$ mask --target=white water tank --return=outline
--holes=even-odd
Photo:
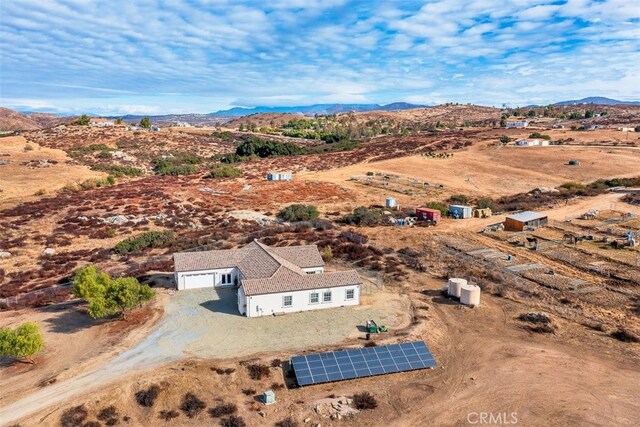
[[[452,297],[460,298],[461,293],[460,295],[461,287],[468,284],[466,279],[458,278],[450,278],[448,282],[449,296],[454,296]]]
[[[475,306],[480,306],[480,300],[481,290],[479,286],[466,284],[461,286],[460,293],[460,302],[466,305]]]
[[[397,206],[396,199],[393,197],[388,197],[387,196],[385,206],[386,204],[386,208],[394,208]]]

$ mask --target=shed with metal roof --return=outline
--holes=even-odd
[[[533,230],[547,225],[548,221],[547,215],[531,211],[525,211],[512,215],[508,215],[505,220],[505,230],[510,231],[516,231]]]

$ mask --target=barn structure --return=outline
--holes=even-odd
[[[426,208],[416,208],[416,217],[420,220],[431,221],[435,223],[439,222],[441,218],[441,211],[436,209]]]
[[[178,290],[185,290],[198,288],[237,287],[237,302],[239,312],[248,317],[257,317],[269,315],[359,304],[361,281],[358,274],[355,270],[332,272],[324,272],[324,263],[316,245],[309,245],[282,247],[270,247],[255,240],[240,249],[174,253],[175,278]]]
[[[505,225],[505,230],[510,231],[522,231],[530,229],[536,229],[544,226],[548,223],[548,219],[547,215],[530,211],[525,211],[514,215],[510,215],[506,217],[504,225]]]

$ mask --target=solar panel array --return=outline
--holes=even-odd
[[[426,344],[422,341],[405,343],[321,353],[291,357],[291,361],[299,386],[351,379],[384,374],[435,367],[436,363]]]

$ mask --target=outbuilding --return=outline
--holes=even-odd
[[[267,180],[272,181],[288,181],[292,180],[292,172],[268,172],[267,175]]]
[[[507,216],[505,220],[505,230],[510,231],[520,231],[536,229],[547,225],[548,221],[547,215],[531,211],[525,211],[514,215]]]
[[[418,220],[431,221],[435,223],[439,222],[441,218],[441,211],[436,209],[426,208],[416,208],[416,216]]]
[[[240,249],[174,253],[175,278],[178,290],[186,290],[198,288],[237,287],[237,303],[239,312],[248,317],[256,317],[286,313],[359,304],[361,281],[356,270],[337,271],[325,273],[323,260],[316,245],[307,245],[283,247],[270,247],[255,240]]]
[[[459,205],[450,205],[449,210],[450,216],[456,219],[464,219],[472,217],[473,208],[471,206]]]

